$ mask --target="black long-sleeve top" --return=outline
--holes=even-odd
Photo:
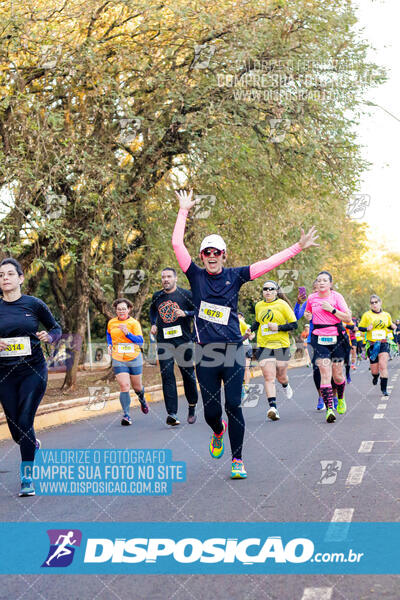
[[[0,352],[0,369],[5,369],[21,364],[37,364],[44,361],[44,356],[41,347],[41,343],[36,334],[40,329],[40,325],[43,325],[51,337],[52,343],[58,341],[61,337],[61,328],[55,319],[47,305],[41,300],[33,296],[23,295],[17,300],[9,302],[0,297],[0,338],[29,338],[31,347],[31,353],[27,355],[11,356],[7,356],[7,351]]]

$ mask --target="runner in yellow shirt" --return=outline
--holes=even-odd
[[[376,386],[380,376],[380,385],[383,396],[390,396],[387,391],[389,350],[388,335],[389,331],[395,329],[396,325],[392,323],[391,314],[382,310],[382,302],[379,296],[373,294],[370,298],[370,309],[363,314],[358,327],[360,331],[365,331],[367,340],[367,355],[370,361],[370,367],[373,378],[372,383]]]
[[[285,296],[281,291],[279,286],[275,281],[269,280],[264,283],[263,294],[264,299],[256,304],[255,309],[256,322],[252,326],[252,331],[258,329],[256,357],[259,362],[264,377],[269,409],[266,417],[274,421],[281,419],[276,404],[276,393],[275,378],[281,384],[288,399],[292,398],[293,392],[288,379],[287,372],[288,362],[290,358],[290,345],[289,332],[297,328],[297,321],[294,313]]]

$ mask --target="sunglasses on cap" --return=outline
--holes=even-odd
[[[207,257],[213,256],[218,257],[222,254],[223,254],[224,251],[217,249],[213,249],[207,248],[202,251],[202,254]]]

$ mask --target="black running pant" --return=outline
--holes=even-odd
[[[0,369],[0,399],[13,440],[20,445],[21,461],[34,461],[36,439],[33,425],[36,412],[46,390],[47,382],[47,366],[44,362],[37,365],[23,365],[6,369]]]
[[[222,415],[221,392],[222,383],[224,384],[225,404],[225,409],[228,420],[228,432],[231,446],[232,458],[241,459],[245,428],[245,424],[241,406],[241,397],[245,366],[245,347],[241,344],[208,344],[204,345],[196,344],[196,371],[204,407],[204,414],[206,422],[217,435],[222,432]],[[212,351],[208,352],[213,347]]]

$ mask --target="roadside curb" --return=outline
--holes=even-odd
[[[101,407],[97,409],[90,396],[57,402],[40,406],[35,419],[35,431],[41,431],[45,429],[92,418],[115,412],[121,411],[121,406],[119,400],[119,392],[111,392]],[[145,396],[147,402],[152,403],[159,402],[163,400],[162,386],[160,385],[149,386],[146,391]],[[4,413],[0,413],[0,440],[10,439],[10,434],[5,418]],[[305,366],[306,362],[302,359],[289,362],[289,369]],[[131,390],[132,407],[139,407],[140,405],[135,393]],[[262,375],[261,369],[257,368],[253,368],[251,372],[251,377],[254,378]],[[178,396],[184,395],[184,388],[181,380],[177,385]]]

